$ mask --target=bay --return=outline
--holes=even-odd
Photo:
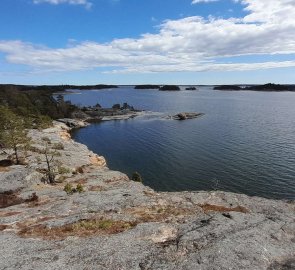
[[[155,90],[136,90],[131,86],[123,86],[116,89],[80,91],[65,95],[65,99],[82,106],[100,104],[104,107],[109,107],[116,103],[122,103],[126,102],[136,108],[157,113],[122,121],[101,122],[73,132],[73,139],[86,145],[93,151],[105,157],[110,169],[122,171],[130,176],[134,171],[138,171],[142,176],[145,184],[159,191],[185,191],[212,190],[216,189],[278,199],[295,199],[295,93],[289,92],[218,91],[209,86],[197,86],[198,91],[163,92]],[[175,114],[179,112],[201,112],[206,114],[200,118],[184,121],[166,120],[163,116]]]

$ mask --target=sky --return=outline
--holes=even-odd
[[[101,83],[114,84],[226,84],[295,83],[295,0],[0,0],[0,83],[37,84],[97,84]]]

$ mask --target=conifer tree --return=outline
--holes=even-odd
[[[22,148],[30,142],[30,138],[28,136],[28,132],[26,129],[26,120],[21,117],[17,115],[6,106],[0,106],[0,142],[6,147],[4,148],[9,148],[13,149],[15,157],[16,164],[20,164],[19,151]]]

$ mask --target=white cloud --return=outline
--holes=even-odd
[[[33,0],[33,3],[37,4],[46,3],[55,5],[62,4],[80,5],[84,5],[87,8],[91,8],[92,4],[92,3],[87,0]]]
[[[193,0],[192,3],[192,4],[205,3],[213,2],[220,1],[218,0]]]
[[[18,41],[0,41],[0,52],[6,53],[6,60],[10,63],[26,65],[31,67],[36,71],[62,71],[101,68],[107,68],[108,72],[115,73],[129,73],[189,71],[234,70],[244,70],[263,69],[281,67],[295,67],[295,16],[295,5],[294,0],[241,0],[249,14],[242,18],[219,19],[214,18],[206,19],[197,16],[174,20],[168,20],[162,23],[157,34],[145,34],[136,39],[127,38],[123,39],[115,39],[108,43],[84,42],[79,44],[71,43],[66,48],[52,49]],[[243,56],[254,56],[257,55],[291,55],[289,61],[271,61],[248,63],[241,61],[237,63],[231,63],[230,58],[235,57],[236,62]]]

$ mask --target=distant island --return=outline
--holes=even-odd
[[[196,90],[198,89],[195,87],[186,87],[185,90],[191,90],[189,91]]]
[[[158,85],[144,84],[146,85],[137,85],[133,88],[136,89],[158,89],[161,87]]]
[[[243,90],[244,89],[239,86],[235,85],[219,85],[221,86],[216,86],[215,85],[214,90],[235,90],[235,91],[239,90]]]
[[[59,92],[72,89],[87,90],[98,90],[103,89],[118,88],[118,86],[114,85],[99,84],[95,85],[67,85],[69,84],[61,85],[23,85],[7,84],[3,84],[1,85],[0,86],[0,90],[3,89],[12,88],[18,90],[16,91],[21,91],[40,90],[50,92]]]
[[[161,87],[160,86],[159,91],[180,91],[180,87],[175,85],[165,85]]]
[[[241,90],[252,91],[269,91],[273,92],[290,91],[295,91],[295,85],[286,85],[267,83],[269,84],[260,85],[256,85],[243,87],[236,85],[225,85],[215,86],[214,89],[215,90],[238,91],[243,91]]]
[[[143,84],[145,85],[137,85],[133,88],[136,89],[158,89],[160,91],[180,91],[180,87],[175,85],[163,85],[163,86],[147,84]],[[196,90],[194,89],[185,89],[188,90]]]

